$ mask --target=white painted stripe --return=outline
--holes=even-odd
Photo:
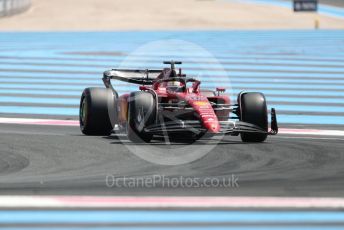
[[[284,129],[280,129],[279,132],[280,134],[284,134],[303,135],[312,135],[329,136],[344,136],[344,131],[340,130],[330,130],[312,129],[294,129],[282,128]]]
[[[14,124],[33,125],[45,125],[64,126],[79,126],[79,121],[75,120],[66,120],[46,119],[40,119],[20,118],[0,118],[0,123],[5,124]]]
[[[330,198],[308,197],[221,197],[128,197],[112,197],[90,196],[0,196],[0,209],[15,208],[15,209],[32,208],[52,208],[50,209],[59,208],[127,208],[131,209],[140,208],[199,208],[249,208],[272,209],[344,209],[344,198]]]
[[[0,117],[0,124],[11,124],[32,125],[42,125],[63,126],[79,126],[79,121],[77,120],[64,120],[48,119],[14,118],[8,118]],[[288,128],[280,128],[279,130],[279,134],[283,134],[304,135],[327,136],[344,136],[344,130],[333,130],[311,129],[300,129],[292,128],[294,129]]]

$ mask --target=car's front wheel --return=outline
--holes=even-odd
[[[268,131],[268,118],[267,105],[265,97],[262,93],[252,92],[244,92],[239,95],[239,100],[240,120],[257,126],[263,130],[261,131]],[[241,133],[241,137],[242,141],[247,142],[261,142],[265,141],[267,137],[267,133],[249,132]]]
[[[131,93],[129,99],[128,97],[129,103],[128,101],[129,106],[128,111],[128,139],[133,142],[150,142],[154,136],[152,134],[145,132],[145,128],[150,125],[154,124],[156,117],[156,105],[155,100],[152,94],[144,91],[136,92]]]

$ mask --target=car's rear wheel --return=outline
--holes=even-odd
[[[110,89],[102,88],[86,88],[83,92],[81,97],[79,114],[79,118],[80,128],[83,134],[88,135],[98,135],[105,136],[110,135],[113,129],[113,125],[110,119],[110,112],[115,106],[114,97]]]
[[[239,95],[239,102],[240,119],[241,121],[253,124],[259,127],[264,131],[268,132],[268,118],[267,105],[265,97],[262,93],[250,92],[244,92]],[[242,141],[247,142],[261,142],[265,141],[267,137],[267,133],[246,132],[248,133],[241,133],[241,137]]]
[[[154,136],[152,134],[145,132],[145,128],[150,125],[154,124],[156,117],[156,103],[154,98],[152,94],[147,92],[139,91],[141,92],[135,92],[131,93],[129,98],[128,119],[128,139],[133,142],[150,142]]]

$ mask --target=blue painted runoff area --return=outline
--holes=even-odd
[[[27,210],[25,211],[0,211],[0,224],[30,224],[34,223],[38,224],[47,223],[119,223],[216,223],[220,222],[229,223],[273,223],[277,224],[288,223],[311,223],[316,224],[323,223],[333,223],[344,224],[344,212],[326,211],[161,211],[150,211],[132,210],[128,211],[122,210],[118,211],[106,210],[85,211],[67,210],[33,211]]]
[[[48,115],[78,116],[79,97],[85,87],[103,87],[101,79],[104,70],[119,67],[142,68],[163,68],[162,61],[171,59],[183,61],[184,73],[202,80],[201,88],[214,89],[218,86],[226,87],[233,99],[241,90],[261,92],[265,94],[270,107],[276,107],[279,123],[316,124],[344,124],[344,30],[283,30],[281,31],[198,31],[92,32],[14,32],[0,33],[0,113],[4,116],[15,113],[23,117],[32,114],[38,114],[43,118]],[[114,82],[115,88],[121,93],[138,90],[137,86]],[[263,4],[275,4],[291,7],[289,2],[274,0],[256,0]],[[343,9],[320,5],[321,12],[330,7],[339,16]]]

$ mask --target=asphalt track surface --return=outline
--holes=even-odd
[[[267,142],[262,144],[252,144],[242,143],[238,137],[226,137],[209,153],[200,159],[184,165],[173,166],[157,165],[141,159],[129,151],[125,145],[132,144],[124,140],[123,143],[114,136],[108,137],[90,137],[81,135],[78,127],[38,126],[6,124],[0,124],[0,144],[1,148],[0,177],[1,194],[7,194],[30,195],[35,194],[64,195],[173,195],[186,196],[190,195],[211,196],[311,196],[340,197],[344,195],[343,189],[344,167],[343,137],[324,137],[284,135],[269,138]],[[110,175],[119,178],[153,178],[158,175],[168,178],[201,178],[217,178],[221,180],[234,176],[238,178],[237,185],[227,187],[222,183],[216,186],[202,187],[180,185],[176,187],[158,182],[151,187],[139,185],[135,187],[113,186],[107,186],[106,177]],[[151,144],[161,148],[163,152],[165,148],[178,148],[185,143],[174,143],[167,145],[161,140],[157,139]],[[199,141],[191,145],[195,152],[203,143]],[[142,148],[146,147],[143,143]]]

